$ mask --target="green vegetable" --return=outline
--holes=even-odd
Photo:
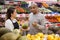
[[[21,1],[21,4],[28,4],[24,1]]]

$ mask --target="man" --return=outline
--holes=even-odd
[[[29,18],[30,31],[30,34],[35,34],[39,32],[43,32],[45,29],[45,25],[44,27],[45,23],[47,23],[47,22],[44,16],[42,16],[44,15],[40,13],[38,8],[37,4],[33,4],[29,7],[31,12]],[[45,32],[46,32],[47,31],[45,31]]]

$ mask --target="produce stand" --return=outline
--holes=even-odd
[[[48,34],[49,28],[48,30],[49,26],[53,26],[52,25],[55,27],[59,27],[60,28],[60,13],[56,13],[55,11],[55,13],[52,11],[43,7],[42,7],[41,3],[37,2],[36,3],[38,4],[39,8],[39,10],[43,15],[46,19],[46,20],[50,22],[51,24],[46,23],[45,28],[46,29],[45,32],[46,30],[45,34],[40,32],[34,35],[32,35],[28,33],[26,33],[25,29],[24,32],[22,30],[18,30],[20,35],[20,39],[18,40],[60,40],[60,34],[54,34],[56,33],[50,34]],[[16,7],[17,11],[17,18],[20,18],[17,20],[21,20],[22,21],[18,21],[19,25],[19,26],[23,27],[21,26],[25,21],[23,19],[27,17],[29,18],[30,11],[28,7],[29,3],[28,5],[28,2],[22,1],[11,1],[13,2],[6,1],[4,5],[0,5],[0,19],[1,17],[0,22],[0,26],[6,26],[2,24],[5,23],[6,13],[8,8],[11,7]],[[10,6],[7,6],[8,5]],[[20,24],[20,22],[21,22],[21,23]],[[26,26],[26,25],[25,24],[25,26]],[[17,32],[17,31],[16,30],[16,32]],[[60,30],[60,29],[59,29],[59,30]]]

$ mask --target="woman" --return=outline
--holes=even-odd
[[[12,7],[10,7],[7,11],[6,18],[7,16],[7,19],[5,23],[5,28],[6,28],[12,31],[15,29],[19,29],[19,26],[16,19],[16,13],[17,15],[16,10],[16,9]]]

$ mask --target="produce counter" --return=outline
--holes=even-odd
[[[21,31],[17,29],[13,30],[12,32],[9,30],[5,28],[0,28],[0,40],[60,40],[60,36],[57,34],[45,34],[41,33],[41,32],[34,35],[28,34],[24,36],[21,35]]]
[[[59,35],[55,34],[57,35],[53,34],[51,34],[47,35],[42,33],[38,33],[35,35],[28,34],[27,37],[29,40],[60,40],[60,39]]]

